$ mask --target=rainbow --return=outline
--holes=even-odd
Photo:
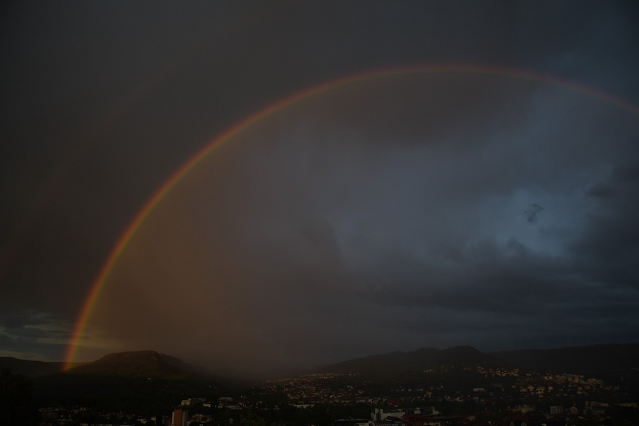
[[[368,71],[325,82],[290,95],[240,121],[204,146],[172,174],[165,181],[146,202],[120,236],[93,282],[76,321],[65,355],[64,370],[72,367],[89,318],[104,286],[116,263],[142,224],[168,193],[194,168],[215,149],[246,129],[266,119],[270,116],[301,101],[330,90],[334,90],[353,83],[391,76],[398,76],[419,73],[460,73],[485,74],[525,79],[562,87],[608,103],[635,114],[639,115],[639,107],[625,100],[592,88],[566,80],[545,74],[530,71],[472,64],[437,64],[399,67]]]

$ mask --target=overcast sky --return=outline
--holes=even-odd
[[[284,108],[235,136],[192,170],[151,213],[115,266],[90,319],[78,356],[88,361],[114,351],[155,349],[210,368],[262,369],[312,366],[375,353],[470,344],[483,351],[639,342],[639,117],[636,111],[605,99],[608,95],[639,105],[639,10],[633,2],[416,1],[127,3],[105,2],[15,2],[2,5],[0,80],[3,110],[0,121],[0,356],[60,361],[89,289],[120,235],[161,184],[203,146],[237,122],[296,92],[352,74],[395,67],[460,63],[535,72],[588,87],[589,93],[509,73],[445,72],[396,73],[328,90]]]

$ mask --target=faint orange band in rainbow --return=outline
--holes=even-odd
[[[611,94],[563,79],[545,74],[531,71],[500,67],[463,63],[456,64],[418,65],[381,69],[363,72],[325,82],[290,95],[240,121],[203,147],[173,173],[148,200],[120,236],[96,277],[81,309],[66,351],[64,370],[72,367],[89,319],[100,293],[116,263],[137,231],[149,215],[162,200],[180,181],[188,173],[216,148],[251,126],[288,107],[292,106],[298,102],[329,90],[337,89],[350,84],[384,77],[405,75],[419,73],[442,73],[485,74],[525,79],[562,87],[614,105],[639,116],[639,106]]]

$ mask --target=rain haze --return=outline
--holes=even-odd
[[[181,176],[147,215],[113,265],[77,342],[76,360],[92,360],[115,351],[154,349],[209,368],[263,373],[285,368],[306,368],[372,354],[429,347],[473,346],[482,351],[560,347],[606,343],[638,343],[639,329],[639,105],[639,11],[633,3],[569,2],[279,2],[146,3],[18,2],[3,6],[1,81],[3,93],[0,234],[0,356],[62,361],[98,276],[120,238],[165,182],[207,145],[238,123],[245,123]]]

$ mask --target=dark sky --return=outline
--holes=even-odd
[[[113,270],[89,322],[78,356],[89,360],[117,350],[154,349],[206,366],[258,370],[286,366],[311,366],[374,353],[469,344],[483,351],[639,341],[639,224],[639,116],[632,109],[559,85],[506,74],[466,72],[393,74],[323,92],[281,110],[242,132],[211,154],[170,192],[144,223]],[[204,145],[239,121],[296,92],[346,76],[393,67],[458,63],[526,71],[559,78],[639,105],[639,10],[634,2],[448,1],[352,2],[4,2],[0,14],[0,80],[3,106],[0,122],[0,356],[60,361],[90,287],[120,235],[161,184]]]

